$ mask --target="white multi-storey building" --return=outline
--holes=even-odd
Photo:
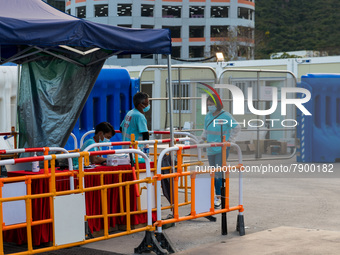
[[[253,59],[254,45],[254,32],[255,0],[70,0],[66,2],[66,12],[72,15],[90,20],[95,22],[130,28],[168,28],[171,32],[173,50],[172,57],[183,59],[202,59],[213,55],[218,51],[224,52],[228,59]],[[164,56],[143,55],[126,55],[124,56],[115,56],[109,59],[107,64],[132,65],[165,64],[166,60]]]

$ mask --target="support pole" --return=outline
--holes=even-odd
[[[168,90],[169,100],[168,105],[169,105],[170,123],[170,139],[171,139],[170,143],[170,147],[173,147],[174,145],[174,139],[173,122],[173,107],[172,102],[173,104],[172,87],[172,80],[171,63],[171,55],[168,55]]]
[[[222,177],[221,196],[221,205],[222,209],[225,209],[225,202],[226,198],[225,197],[226,192],[225,181],[225,173],[226,172],[222,171]],[[221,214],[221,233],[222,235],[226,235],[228,234],[227,227],[227,216],[226,212],[225,212]],[[222,170],[226,165],[226,156],[227,158],[226,149],[226,144],[223,144],[222,151]],[[221,124],[221,141],[224,142],[225,142],[225,137],[222,132],[223,131],[223,127]]]
[[[168,101],[169,106],[170,120],[170,147],[173,147],[174,145],[174,137],[173,114],[173,99],[172,80],[171,60],[171,55],[168,55],[168,87],[169,103]],[[172,152],[170,153],[171,157],[171,169],[170,173],[174,173],[175,171],[175,162],[174,153]],[[173,190],[173,185],[172,185],[171,192],[172,195],[173,193],[172,188]],[[173,200],[171,200],[171,204],[173,207]],[[172,181],[171,179],[170,182],[172,184]],[[173,213],[173,209],[172,207],[172,211]]]
[[[244,219],[243,210],[244,209],[240,210],[237,219],[237,224],[236,229],[239,233],[240,237],[241,236],[245,235],[245,228]],[[243,205],[243,176],[242,169],[239,169],[239,205]]]
[[[153,251],[158,255],[163,255],[176,252],[173,245],[168,238],[164,232],[162,232],[162,228],[158,226],[158,234],[153,231],[146,231],[144,238],[141,244],[136,248],[134,250],[135,253],[140,253]],[[168,55],[168,90],[169,100],[170,126],[170,147],[174,147],[173,115],[172,96],[172,89],[171,66],[171,55]],[[160,181],[157,181],[157,220],[160,220],[161,216],[161,199],[160,201],[161,188]],[[171,151],[172,156],[171,161],[173,171],[175,166],[174,161],[173,151]],[[161,173],[160,167],[157,165],[157,174]],[[148,195],[148,202],[151,201],[151,192],[149,197]],[[164,154],[161,154],[159,158],[161,160]],[[148,209],[148,213],[149,213],[151,217],[151,210]],[[159,160],[158,165],[162,162]],[[151,225],[149,221],[147,225]],[[150,183],[147,185],[151,185]]]

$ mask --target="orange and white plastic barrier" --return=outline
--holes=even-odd
[[[61,152],[68,154],[70,153],[65,149],[60,147],[39,147],[37,148],[23,148],[4,150],[0,150],[0,155],[3,154],[27,153],[36,152],[43,152],[47,156],[50,151]],[[39,156],[35,156],[33,161],[26,161],[32,157],[20,158],[7,159],[7,165],[13,165],[15,164],[29,162],[40,161],[42,160],[41,156],[39,159]],[[68,162],[69,170],[72,171],[73,169],[72,158],[68,157]],[[45,160],[44,165],[44,173],[47,174],[48,172],[48,164],[47,160]],[[74,180],[72,175],[70,178],[70,187],[73,191],[74,187]]]
[[[139,150],[133,149],[122,149],[120,150],[113,150],[89,152],[69,153],[54,155],[47,155],[15,159],[0,160],[0,166],[5,165],[19,163],[39,161],[51,161],[51,173],[2,178],[0,180],[0,254],[4,254],[3,247],[3,231],[25,227],[27,231],[27,254],[31,254],[50,251],[98,241],[129,234],[153,229],[152,222],[151,191],[151,186],[154,181],[151,177],[150,161],[144,153]],[[99,172],[84,172],[83,166],[80,165],[79,172],[71,171],[55,173],[55,160],[61,159],[78,157],[87,164],[89,163],[89,156],[105,155],[106,154],[131,153],[140,155],[144,158],[146,167],[146,178],[140,180],[128,181],[121,183],[104,184],[104,175],[117,173],[113,171]],[[7,202],[16,201],[24,201],[26,220],[24,223],[12,223],[7,226],[3,220],[3,204]],[[44,248],[39,248],[33,249],[32,238],[32,226],[52,223],[53,246]],[[126,211],[117,213],[108,214],[107,190],[117,187],[125,187],[126,197]],[[130,205],[130,187],[137,183],[145,183],[147,191],[147,210],[143,211],[131,212]],[[85,202],[84,193],[97,190],[101,192],[102,210],[101,215],[85,216]],[[94,238],[85,241],[84,226],[84,219],[94,219],[96,218],[102,218],[104,222],[104,236]],[[39,220],[32,220],[32,200],[39,198],[49,198],[51,202],[44,205],[50,207],[50,218]],[[72,190],[56,191],[56,177],[65,176],[72,177],[77,174],[79,180],[78,187]],[[26,186],[27,193],[23,195],[18,195],[7,197],[2,197],[4,184],[9,183],[17,183],[19,182]],[[126,231],[112,234],[109,234],[108,222],[110,217],[120,217],[126,215]],[[49,192],[41,194],[32,194],[31,184],[32,180],[43,179],[49,178]],[[130,216],[137,213],[147,213],[147,226],[136,229],[131,229],[131,223]],[[100,175],[101,186],[87,187],[83,185],[85,176],[90,175]],[[76,213],[64,217],[64,221],[68,219],[69,225],[64,226],[61,230],[59,226],[61,218],[59,214],[69,210],[71,206]],[[19,150],[25,152],[34,150],[43,151],[41,148],[33,148],[25,150]],[[72,234],[75,229],[71,224],[75,223],[77,228],[76,234]]]
[[[157,143],[170,143],[170,138],[160,140],[100,143],[92,145],[82,152],[68,153],[64,148],[32,148],[12,150],[0,150],[0,154],[8,153],[37,152],[42,152],[47,155],[24,158],[1,160],[0,165],[12,164],[37,161],[45,161],[44,174],[4,178],[0,179],[0,254],[3,254],[3,239],[2,232],[6,230],[25,227],[27,229],[28,253],[30,254],[60,249],[130,234],[146,230],[146,239],[153,240],[155,246],[161,254],[167,254],[166,250],[162,249],[155,239],[154,231],[157,226],[157,234],[162,235],[162,225],[170,223],[188,220],[200,217],[204,217],[231,211],[239,211],[239,216],[243,216],[242,185],[242,157],[240,148],[235,144],[226,142],[206,144],[181,145],[164,149],[157,157]],[[196,176],[202,173],[185,171],[190,164],[183,163],[183,151],[211,147],[222,147],[222,152],[225,156],[227,146],[235,146],[239,156],[239,163],[236,167],[239,171],[239,204],[233,207],[229,206],[229,193],[224,197],[226,207],[218,210],[214,209],[214,173],[210,171],[210,202],[208,211],[202,212],[196,211],[196,205],[201,202],[194,198],[199,188],[196,182]],[[67,199],[67,195],[72,195],[72,199],[81,203],[85,203],[83,194],[92,191],[101,191],[101,213],[94,215],[78,215],[82,219],[103,219],[104,232],[103,236],[87,240],[82,239],[82,232],[70,241],[63,243],[59,238],[59,230],[55,225],[58,219],[58,212],[53,212],[59,205],[54,205],[53,201]],[[90,156],[115,154],[124,153],[139,155],[144,158],[146,167],[145,171],[146,177],[140,180],[138,175],[135,180],[121,182],[121,175],[125,173],[131,173],[133,170],[116,171],[84,172],[84,165],[88,165]],[[27,218],[25,223],[10,225],[3,224],[2,211],[3,202],[25,200]],[[53,223],[53,246],[41,249],[33,249],[32,240],[32,226]],[[42,198],[50,196],[50,206],[51,214],[50,218],[36,221],[32,220],[32,199]],[[121,212],[108,213],[108,190],[113,188],[125,189],[125,208],[121,206]],[[130,209],[130,187],[141,184],[145,185],[147,190],[146,199],[146,210],[141,208],[139,199],[136,211]],[[3,183],[25,181],[27,186],[27,195],[19,197],[2,198],[2,191]],[[171,192],[173,192],[173,203],[169,206],[161,207],[161,179],[173,178],[174,182]],[[179,178],[191,176],[191,200],[184,203],[179,203],[178,198],[179,187],[178,182]],[[166,174],[161,174],[161,163],[165,153],[177,152],[177,164],[173,169],[177,168],[177,172]],[[59,175],[71,178],[78,176],[78,186],[69,190],[61,191],[56,191],[56,179]],[[40,178],[49,178],[50,192],[41,194],[31,194],[31,180]],[[109,218],[114,217],[121,217],[126,216],[126,231],[122,232],[109,234]],[[154,152],[155,158],[156,172],[153,176],[149,158],[141,151],[137,149],[138,144],[153,144],[155,148]],[[130,216],[147,212],[147,226],[132,230]],[[133,145],[135,149],[127,149],[96,151],[87,151],[95,146]],[[55,173],[55,163],[56,159],[69,159],[70,171]],[[91,175],[100,175],[100,186],[84,187],[84,177]],[[191,214],[187,216],[180,216],[178,212],[179,206],[191,204]],[[104,184],[104,175],[118,174],[120,182]],[[165,209],[173,209],[175,218],[162,220],[160,212]],[[79,158],[79,171],[73,171],[71,158]],[[197,139],[189,138],[176,138],[175,142],[189,141],[196,143]],[[153,190],[156,185],[157,208],[153,208]],[[66,153],[47,156],[48,152],[58,150]],[[157,220],[153,225],[152,216],[152,211],[157,211]],[[143,244],[134,251],[139,252],[143,250],[144,244],[151,245],[143,240]],[[124,193],[119,191],[119,198],[122,206]],[[48,161],[51,161],[51,173],[48,168]],[[199,166],[203,163],[198,161],[195,166]],[[225,179],[228,188],[229,178]],[[227,168],[227,176],[229,176],[229,168]],[[244,231],[244,226],[238,231]],[[226,166],[225,159],[222,166]],[[138,167],[138,156],[136,162]]]

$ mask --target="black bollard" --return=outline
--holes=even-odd
[[[221,231],[222,235],[226,235],[228,234],[227,227],[227,215],[225,212],[221,214]],[[221,203],[222,209],[225,209],[225,180],[226,179],[222,178],[221,196]]]

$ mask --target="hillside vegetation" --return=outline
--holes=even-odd
[[[330,55],[340,55],[340,0],[256,0],[255,3],[255,40],[256,44],[255,53],[255,59],[269,58],[270,54],[276,52],[282,52],[302,50],[326,51]]]

